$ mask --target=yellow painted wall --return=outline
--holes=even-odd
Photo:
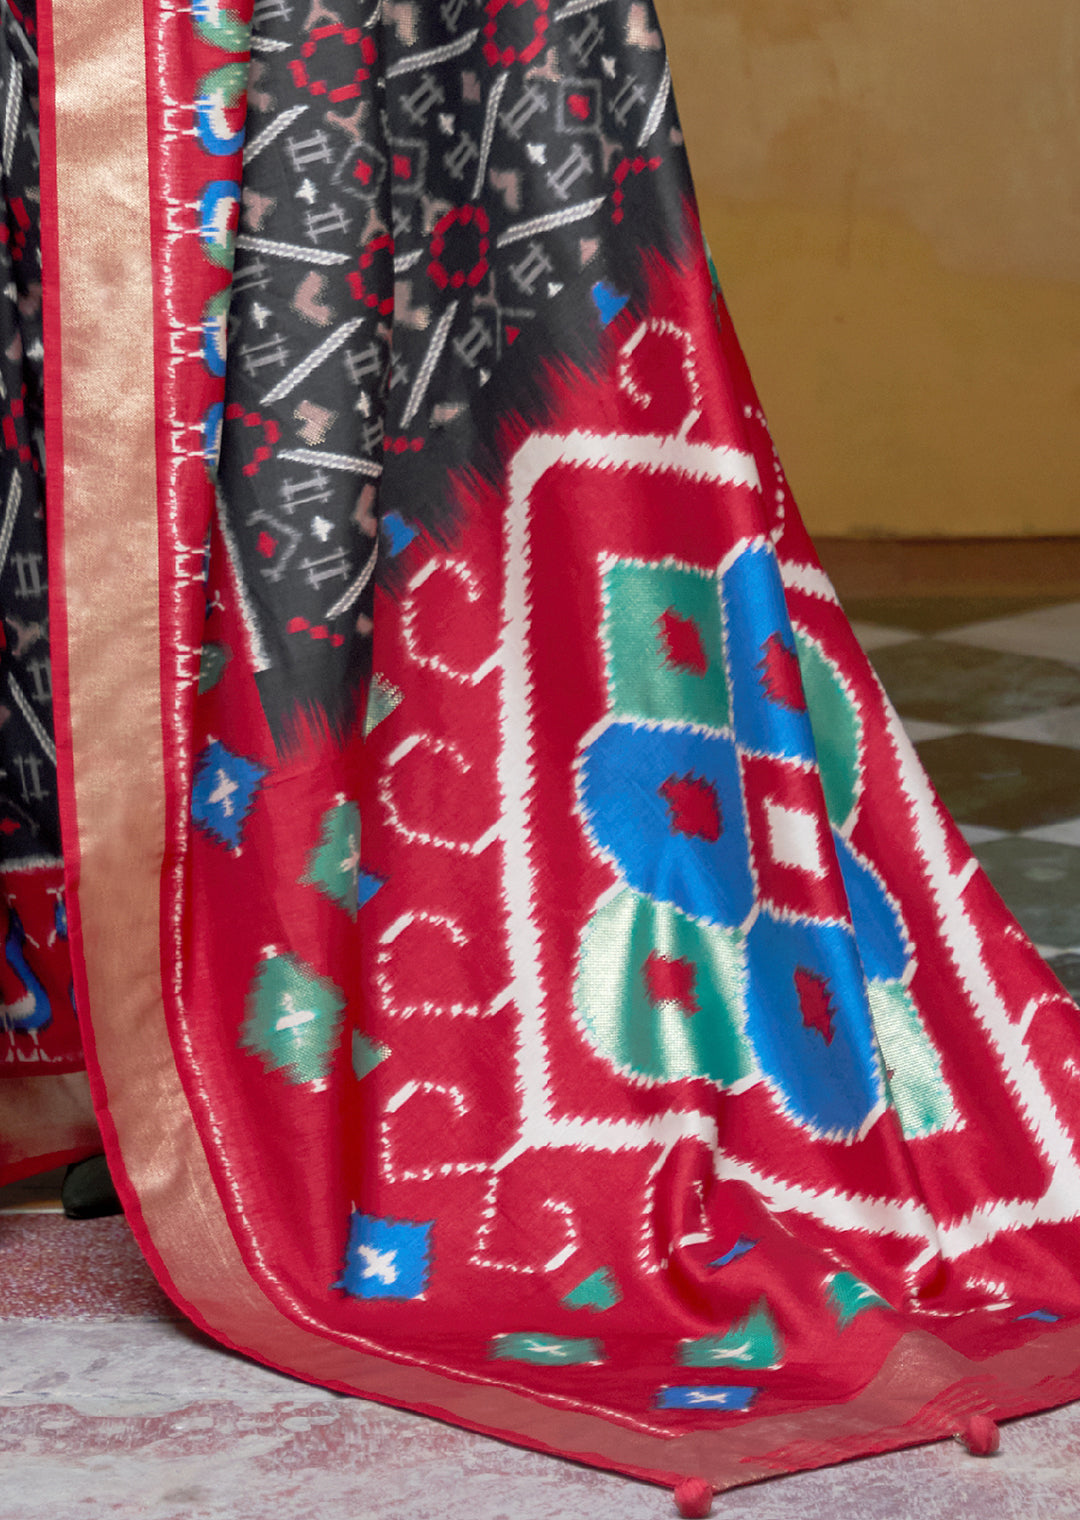
[[[658,0],[707,236],[780,449],[810,529],[821,534],[988,535],[1080,533],[1080,0]]]

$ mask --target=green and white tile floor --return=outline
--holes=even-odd
[[[938,790],[1000,894],[1074,998],[1080,998],[1080,600],[939,597],[847,599],[845,607]]]

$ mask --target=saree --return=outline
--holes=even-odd
[[[4,174],[37,145],[27,82],[40,62],[41,340],[29,277],[6,359],[41,381],[4,379],[3,595],[26,592],[52,656],[47,712],[5,606],[4,966],[0,1129],[5,1177],[105,1146],[128,1218],[159,1281],[192,1319],[225,1344],[299,1377],[405,1408],[692,1494],[965,1432],[1080,1395],[1080,1031],[1074,1006],[1000,902],[938,799],[848,624],[802,526],[701,237],[662,38],[647,0],[257,0],[248,11],[212,0],[39,0],[38,16],[8,0]]]

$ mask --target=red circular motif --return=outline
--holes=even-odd
[[[393,258],[394,240],[390,234],[382,234],[364,245],[358,259],[358,268],[348,274],[347,278],[354,298],[385,317],[391,315],[394,307],[393,295],[381,298],[376,291],[367,289],[365,275],[372,267],[377,253],[385,251]]]
[[[653,157],[647,160],[639,155],[632,160],[625,158],[620,161],[613,174],[614,183],[618,188],[613,193],[612,198],[615,209],[612,216],[613,223],[619,224],[625,216],[621,206],[626,196],[621,187],[630,174],[636,176],[647,170],[654,172],[661,167],[662,160],[658,157]]]
[[[369,70],[378,54],[371,37],[362,37],[360,30],[337,23],[313,29],[308,39],[301,48],[302,59],[310,61],[293,60],[288,65],[294,84],[314,96],[325,96],[328,101],[337,104],[360,95],[360,84],[369,78]],[[320,43],[335,36],[347,47],[360,46],[361,65],[355,70],[351,81],[332,88],[326,79],[312,78],[310,62]]]
[[[510,67],[514,62],[529,63],[536,57],[542,48],[548,28],[548,0],[489,0],[484,9],[489,18],[483,29],[485,40],[483,48],[484,57],[490,66]],[[527,45],[519,50],[511,46],[501,45],[498,40],[498,23],[495,18],[509,5],[518,11],[526,2],[534,7],[533,34]]]
[[[431,261],[428,266],[428,273],[440,290],[460,289],[464,286],[476,287],[490,269],[487,257],[490,246],[489,232],[490,224],[486,211],[480,206],[467,206],[454,209],[444,215],[435,226],[430,247]],[[466,228],[473,227],[476,239],[475,249],[472,254],[473,263],[466,268],[463,260],[458,268],[448,269],[443,261],[448,231],[456,225]]]
[[[276,421],[271,418],[265,419],[257,412],[245,412],[241,405],[233,403],[226,408],[225,417],[231,421],[242,420],[246,428],[262,428],[264,442],[256,446],[252,457],[242,466],[242,473],[249,477],[256,475],[261,467],[272,455],[272,447],[280,441],[280,429]]]

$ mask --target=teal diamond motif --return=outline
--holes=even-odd
[[[590,1338],[567,1338],[544,1334],[512,1333],[494,1336],[488,1352],[492,1358],[545,1366],[594,1365],[605,1361],[603,1347],[600,1341]]]
[[[606,1268],[602,1267],[590,1275],[562,1298],[562,1302],[565,1307],[573,1309],[586,1309],[601,1312],[614,1306],[621,1301],[622,1295],[617,1282],[610,1271]]]
[[[332,981],[319,976],[292,954],[274,954],[262,962],[249,991],[242,1040],[243,1047],[260,1056],[266,1069],[280,1071],[294,1084],[324,1083],[331,1068],[345,1004],[342,994]]]
[[[782,1344],[777,1328],[765,1300],[761,1299],[750,1311],[724,1334],[683,1341],[678,1352],[680,1362],[686,1367],[734,1367],[754,1369],[765,1369],[777,1366],[782,1361]]]
[[[307,871],[301,881],[315,886],[326,896],[343,908],[353,920],[357,917],[360,879],[360,847],[361,817],[356,804],[342,800],[326,812],[322,820],[320,841],[310,856]]]
[[[859,1316],[873,1308],[890,1309],[890,1304],[851,1272],[835,1273],[829,1280],[827,1286],[828,1301],[838,1320],[839,1327],[842,1331]]]
[[[371,1040],[358,1030],[354,1030],[352,1040],[352,1065],[354,1074],[358,1080],[362,1080],[391,1054],[389,1048]]]

